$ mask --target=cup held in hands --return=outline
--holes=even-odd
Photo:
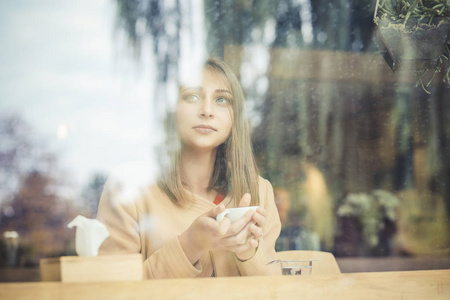
[[[259,207],[257,206],[253,206],[249,207],[245,207],[231,208],[225,209],[222,213],[218,214],[216,218],[217,222],[221,222],[222,221],[224,217],[226,217],[233,223],[237,221],[244,216],[247,211],[251,210],[255,211]]]
[[[221,222],[225,217],[229,219],[232,224],[242,218],[245,214],[246,213],[251,210],[255,211],[259,207],[255,206],[250,206],[252,207],[245,207],[231,208],[225,209],[222,213],[218,214],[216,218],[217,222]],[[240,244],[244,244],[247,242],[247,238],[246,238],[240,242]]]

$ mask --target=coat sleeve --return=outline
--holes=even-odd
[[[280,275],[280,269],[276,267],[278,265],[276,264],[268,266],[266,264],[271,261],[277,259],[275,248],[275,243],[281,231],[281,224],[277,208],[276,207],[274,199],[274,194],[272,186],[269,181],[261,178],[260,181],[260,205],[264,206],[266,213],[266,218],[267,222],[263,229],[263,237],[259,240],[259,245],[253,257],[245,261],[241,261],[236,256],[235,258],[239,271],[242,276],[259,275]]]
[[[140,235],[136,207],[133,199],[129,199],[121,189],[121,184],[114,179],[110,177],[105,184],[100,200],[97,215],[97,219],[106,225],[110,235],[103,243],[99,250],[99,255],[112,254],[141,253],[141,248]]]
[[[146,253],[143,248],[143,240],[149,237],[142,235],[140,223],[146,221],[140,219],[141,214],[138,208],[137,203],[139,196],[138,187],[136,191],[130,191],[129,187],[125,187],[123,183],[118,181],[114,178],[110,177],[106,183],[101,196],[98,209],[97,219],[104,223],[109,231],[110,235],[101,246],[99,250],[99,255],[104,255],[134,253],[141,253],[143,257],[144,278],[182,278],[198,276],[201,272],[201,268],[199,265],[193,266],[186,256],[176,236],[152,253]]]

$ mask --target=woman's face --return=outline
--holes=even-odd
[[[233,111],[231,101],[233,101],[233,96],[229,82],[223,74],[213,69],[207,68],[203,70],[202,80],[198,85],[181,87],[177,108],[176,118],[177,122],[177,130],[184,146],[191,150],[213,150],[227,140],[230,135],[233,122]]]

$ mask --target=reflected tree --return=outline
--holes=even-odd
[[[98,205],[103,189],[105,183],[108,177],[102,173],[99,172],[92,174],[88,183],[83,190],[82,195],[85,201],[82,209],[87,215],[87,217],[95,217],[97,212]]]
[[[69,237],[72,233],[65,228],[66,223],[72,218],[75,213],[70,201],[61,195],[67,186],[60,178],[63,178],[57,165],[57,159],[55,155],[47,150],[43,144],[37,142],[39,138],[25,121],[18,116],[2,115],[0,119],[0,188],[1,192],[0,213],[0,233],[7,236],[9,232],[18,237],[19,248],[22,252],[18,263],[22,265],[35,265],[39,263],[39,258],[62,254],[70,252]],[[1,249],[2,254],[5,254],[5,249]],[[0,265],[5,256],[0,259]]]
[[[38,264],[40,259],[45,257],[58,256],[64,255],[70,253],[70,242],[73,238],[73,234],[66,227],[68,221],[75,215],[70,202],[63,200],[56,192],[56,180],[47,174],[37,171],[33,171],[24,177],[19,189],[8,206],[8,213],[3,216],[0,226],[1,231],[17,232],[21,249],[22,251],[19,263],[21,265],[30,265],[34,266]]]
[[[0,207],[5,201],[10,200],[18,187],[20,181],[20,177],[22,173],[30,168],[30,162],[28,158],[30,157],[33,150],[32,142],[30,139],[31,133],[31,129],[19,116],[1,115],[0,118],[0,197]]]

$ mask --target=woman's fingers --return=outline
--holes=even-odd
[[[218,232],[222,237],[216,240],[215,248],[227,250],[245,255],[254,251],[263,235],[263,227],[266,223],[266,213],[264,207],[258,207],[256,211],[250,210],[241,218],[232,224],[228,218],[224,218],[218,225]],[[241,199],[239,203],[239,207],[246,207],[250,205],[251,199],[250,194],[246,193]],[[224,207],[216,207],[206,214],[214,218],[226,208]]]
[[[258,240],[263,237],[263,229],[260,227],[254,224],[251,224],[248,229],[250,233],[251,233],[255,240]]]
[[[251,210],[245,213],[244,216],[232,224],[231,225],[227,233],[227,236],[232,236],[236,235],[240,232],[248,225],[251,220],[253,215],[255,212]]]
[[[260,214],[264,217],[266,217],[266,212],[264,208],[260,206],[258,207],[256,212]]]
[[[252,221],[256,223],[259,227],[264,227],[266,223],[266,220],[265,211],[262,207],[258,207],[258,208],[255,214],[252,215]]]
[[[226,250],[236,253],[236,254],[243,253],[252,249],[255,249],[258,245],[258,241],[253,238],[254,237],[250,235],[250,237],[249,235],[244,243],[243,243],[231,245],[227,247],[226,246]]]
[[[230,235],[227,236],[222,239],[222,242],[225,247],[232,247],[238,245],[245,244],[250,233],[249,229],[252,224],[251,223],[247,223],[243,228],[234,234]],[[227,233],[228,234],[230,233],[230,229]]]
[[[239,246],[246,243],[250,239],[257,241],[263,237],[263,229],[252,222],[250,222],[238,233],[234,235],[228,236],[222,239],[222,242],[225,247],[234,247]]]
[[[231,223],[229,219],[228,218],[224,218],[219,224],[219,234],[223,236],[224,235],[227,233],[230,227]]]
[[[217,216],[219,214],[225,210],[225,205],[223,204],[221,204],[216,206],[207,212],[206,211],[205,216],[210,217],[215,219]]]
[[[251,195],[249,193],[245,193],[247,194],[244,194],[239,203],[239,207],[246,207],[250,205],[251,199]]]

